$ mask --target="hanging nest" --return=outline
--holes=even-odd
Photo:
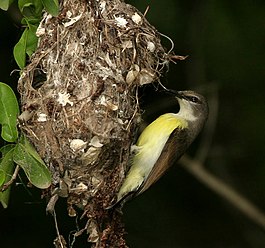
[[[105,1],[63,0],[61,4],[61,12],[59,16],[55,17],[45,14],[37,31],[39,38],[39,44],[27,67],[23,70],[19,82],[19,89],[23,114],[23,123],[19,126],[23,132],[33,144],[51,171],[53,179],[51,188],[44,193],[49,197],[56,195],[67,197],[69,216],[76,216],[76,207],[83,210],[83,216],[87,216],[88,220],[86,228],[90,234],[89,241],[94,242],[96,247],[104,247],[103,243],[120,247],[126,247],[123,238],[123,228],[117,213],[112,213],[111,219],[109,212],[105,210],[121,185],[128,167],[130,148],[135,135],[135,131],[140,119],[137,92],[139,86],[153,82],[159,78],[162,69],[167,62],[167,56],[160,43],[159,33],[148,23],[144,15],[132,6],[118,0]]]

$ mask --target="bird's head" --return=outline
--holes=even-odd
[[[188,121],[199,121],[199,119],[204,123],[208,116],[208,105],[206,99],[201,95],[193,91],[177,91],[175,95],[177,99],[180,106],[180,111],[179,109],[178,115],[184,118]]]

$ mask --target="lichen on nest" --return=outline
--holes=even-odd
[[[158,79],[163,68],[168,61],[167,55],[160,43],[160,37],[156,30],[136,8],[121,1],[115,0],[110,1],[102,0],[97,1],[65,0],[61,2],[61,11],[59,16],[55,17],[45,14],[37,31],[39,38],[38,48],[31,58],[28,66],[23,70],[19,82],[22,110],[28,116],[20,124],[21,129],[31,141],[53,174],[53,189],[63,182],[66,186],[66,192],[61,192],[62,195],[67,196],[72,215],[76,215],[71,205],[76,205],[83,208],[90,204],[89,210],[100,203],[102,207],[107,204],[121,183],[128,165],[129,151],[139,119],[139,110],[137,94],[137,87],[153,82]]]

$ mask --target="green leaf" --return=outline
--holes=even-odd
[[[38,41],[38,37],[36,35],[37,26],[32,24],[28,23],[28,26],[24,31],[18,43],[15,45],[14,50],[14,56],[17,63],[21,70],[22,69],[25,67],[26,61],[26,54],[28,54],[28,56],[31,56],[32,54],[36,49]]]
[[[2,130],[1,135],[3,139],[9,142],[13,142],[16,141],[18,137],[18,133],[16,125],[17,123],[17,118],[19,111],[18,103],[15,95],[12,89],[6,84],[0,82],[0,123],[2,126]]]
[[[0,165],[0,188],[5,182],[6,178],[6,174],[1,168],[2,160],[1,158]]]
[[[27,140],[25,137],[22,137],[19,142],[16,146],[14,150],[13,158],[15,162],[16,163],[23,169],[27,177],[32,184],[37,187],[43,189],[48,188],[51,184],[51,175],[49,170],[37,152],[33,147]]]
[[[29,28],[27,39],[26,46],[26,54],[27,52],[28,56],[31,56],[34,51],[36,50],[38,41],[38,37],[36,36],[37,26],[30,24],[28,24]]]
[[[37,26],[38,26],[40,22],[40,18],[38,17],[24,17],[23,19],[22,17],[21,24],[24,25],[29,26],[29,24],[31,24]]]
[[[26,17],[40,17],[42,13],[43,7],[42,1],[40,0],[18,0],[18,6],[22,14]]]
[[[12,150],[14,149],[15,145],[11,144],[9,144],[0,148],[0,152],[2,153],[2,157],[0,161],[0,187],[9,180],[6,180],[6,173],[7,175],[6,171],[8,167],[5,167],[6,160],[5,158],[8,153]],[[13,162],[13,157],[12,160]]]
[[[20,39],[16,45],[15,46],[13,52],[15,60],[21,70],[22,69],[25,67],[26,59],[26,55],[27,39],[29,30],[30,29],[26,28],[23,33]]]
[[[8,11],[9,6],[12,4],[13,0],[0,0],[0,8],[6,11],[7,9]]]
[[[4,185],[3,184],[8,182],[11,178],[14,172],[15,165],[14,164],[13,159],[14,145],[12,146],[5,147],[5,152],[2,152],[3,154],[0,165],[0,186]],[[7,208],[9,200],[10,195],[10,191],[11,187],[8,187],[4,192],[0,192],[0,201],[3,207],[6,208]]]
[[[3,145],[0,149],[1,154],[2,152],[2,156],[6,156],[4,155],[9,152],[9,151],[15,147],[15,145],[13,144],[9,144],[4,146]]]
[[[59,4],[58,0],[42,0],[42,3],[46,11],[53,16],[58,16],[59,12]]]
[[[0,187],[10,179],[13,173],[10,172],[12,167],[14,167],[13,158],[13,152],[15,145],[10,145],[12,144],[8,145],[7,145],[1,148],[0,151],[2,152],[2,156],[0,164]]]
[[[6,11],[8,9],[9,5],[9,0],[2,0],[0,3],[0,8]]]

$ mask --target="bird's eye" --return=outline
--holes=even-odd
[[[200,103],[200,99],[198,97],[194,96],[190,96],[189,95],[188,100],[194,103]]]

